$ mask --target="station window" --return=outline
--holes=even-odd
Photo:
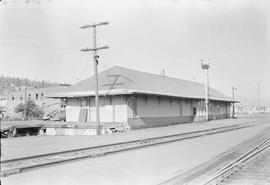
[[[31,94],[29,94],[28,97],[28,99],[31,99]]]
[[[38,100],[38,93],[36,93],[36,100]]]
[[[178,102],[180,109],[180,115],[182,115],[182,108],[183,110],[182,102],[179,98]]]
[[[157,97],[158,105],[160,105],[161,101],[161,97],[159,96]]]
[[[193,107],[193,115],[195,116],[197,112],[196,107]]]
[[[20,97],[20,100],[23,100],[23,97]]]
[[[138,116],[137,113],[137,99],[135,96],[133,99],[133,106],[132,104],[133,108],[133,117],[137,117]]]
[[[12,101],[13,100],[16,98],[12,97]]]
[[[44,93],[41,93],[41,101],[43,99]]]
[[[148,97],[146,96],[144,96],[145,103],[146,105],[148,101]]]

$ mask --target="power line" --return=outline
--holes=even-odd
[[[66,42],[62,41],[57,41],[51,40],[41,39],[33,37],[25,36],[19,36],[8,34],[1,34],[2,37],[8,37],[12,38],[23,39],[35,41],[49,42],[54,43],[65,43],[66,45]]]
[[[76,48],[63,47],[51,46],[45,46],[29,45],[18,44],[10,43],[1,43],[1,45],[5,46],[20,47],[30,48],[41,49],[52,49],[67,50],[80,51],[80,49]]]
[[[87,19],[79,17],[71,17],[59,15],[47,13],[48,12],[40,12],[42,11],[36,12],[37,11],[33,12],[28,13],[30,12],[29,11],[15,10],[17,11],[10,10],[6,10],[7,13],[15,14],[20,15],[29,15],[33,14],[31,15],[44,16],[50,16],[59,18],[64,19],[78,23],[78,21],[86,21]]]

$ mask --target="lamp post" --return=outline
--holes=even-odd
[[[209,118],[209,113],[208,109],[209,99],[209,66],[210,68],[209,62],[205,63],[204,64],[203,59],[201,59],[201,65],[202,69],[206,71],[205,77],[206,75],[205,82],[205,101],[206,115],[206,119],[208,122]]]
[[[235,90],[237,90],[237,88],[233,86],[232,89],[232,95],[233,101],[235,98]],[[232,113],[232,117],[235,118],[235,110],[234,101],[233,104],[233,108]]]

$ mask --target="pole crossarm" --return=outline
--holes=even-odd
[[[109,48],[106,44],[106,46],[94,48],[85,48],[81,49],[82,52],[93,51],[101,50],[104,49],[108,49]]]
[[[95,27],[103,25],[107,25],[110,23],[108,22],[101,22],[99,23],[94,23],[90,25],[84,25],[79,28],[83,29],[90,28],[92,27]]]

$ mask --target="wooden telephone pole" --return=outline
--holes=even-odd
[[[24,120],[27,120],[27,86],[25,86],[24,93]]]
[[[85,25],[79,28],[84,29],[89,28],[93,28],[93,48],[89,48],[81,49],[82,52],[93,51],[94,73],[95,80],[96,84],[95,93],[95,99],[96,115],[97,131],[97,135],[100,135],[100,121],[99,104],[99,97],[98,80],[98,67],[97,69],[98,64],[98,60],[99,56],[97,55],[97,51],[99,50],[106,49],[110,48],[108,46],[98,47],[97,46],[96,31],[96,27],[98,26],[107,25],[110,23],[108,22],[103,22],[99,23],[94,23],[90,25]]]
[[[258,108],[260,111],[260,82],[258,82]]]
[[[235,99],[235,90],[237,90],[237,88],[233,86],[232,89],[232,96],[234,102]],[[235,118],[235,107],[234,103],[233,101],[233,106],[232,109],[233,107],[232,114],[232,118]]]

